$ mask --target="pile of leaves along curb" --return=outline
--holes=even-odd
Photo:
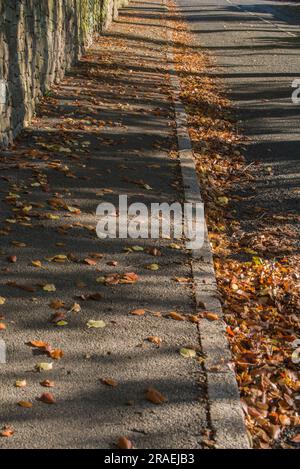
[[[242,153],[242,140],[237,131],[229,101],[225,96],[223,84],[211,76],[212,59],[204,52],[192,47],[193,37],[176,11],[175,6],[171,5],[169,23],[173,30],[175,64],[181,80],[182,90],[181,98],[185,105],[188,116],[189,131],[195,154],[197,170],[206,206],[206,216],[213,253],[219,290],[222,296],[228,338],[233,355],[235,371],[240,391],[246,424],[254,447],[264,449],[277,447],[286,448],[297,448],[300,442],[300,418],[297,408],[300,398],[300,376],[296,350],[293,342],[300,337],[299,299],[299,258],[290,242],[289,227],[286,228],[286,239],[280,239],[280,257],[276,257],[277,248],[276,239],[268,230],[249,235],[243,231],[236,209],[239,202],[238,190],[250,183],[255,185],[256,175],[260,169],[260,164],[247,165]],[[273,224],[285,222],[285,216],[269,215]],[[255,208],[254,217],[260,209]]]

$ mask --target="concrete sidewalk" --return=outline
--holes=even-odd
[[[1,428],[7,424],[16,430],[12,438],[0,438],[0,448],[114,448],[120,436],[128,437],[137,448],[199,448],[203,431],[209,429],[205,383],[197,325],[189,321],[176,321],[165,316],[172,311],[188,315],[196,311],[191,283],[174,282],[175,277],[191,278],[190,258],[180,241],[180,249],[170,247],[171,241],[98,240],[95,233],[97,205],[103,200],[118,204],[119,194],[127,194],[130,202],[170,202],[183,200],[179,162],[174,156],[176,141],[166,59],[166,36],[163,1],[151,2],[133,3],[123,10],[119,19],[41,105],[38,116],[10,152],[2,152],[0,159],[1,222],[0,229],[0,266],[1,270],[0,295],[6,301],[0,307],[1,322],[7,326],[0,336],[8,345],[8,363],[0,366]],[[44,341],[65,352],[60,361],[37,353],[25,343],[37,340]],[[96,278],[115,273],[122,275],[131,272],[138,274],[138,282],[131,284],[104,285],[97,283]],[[39,384],[46,379],[56,382],[52,392],[56,400],[55,405],[47,405],[35,399],[49,390]],[[145,392],[152,385],[169,400],[160,406],[147,401]],[[198,351],[197,358],[184,358],[180,353],[181,347],[191,347]],[[34,367],[41,362],[53,362],[53,371],[38,373]],[[105,329],[87,329],[89,320],[104,320]],[[56,325],[49,320],[54,313],[61,313],[62,325]],[[147,340],[151,335],[163,340],[159,347]],[[104,385],[102,379],[113,379],[119,383],[116,387]],[[49,306],[54,299],[64,302],[56,311]],[[28,409],[18,406],[19,401],[30,401],[34,406]],[[28,381],[25,388],[15,388],[16,379]],[[143,316],[129,315],[135,309],[148,310]],[[75,303],[80,304],[81,312],[68,312]],[[159,271],[146,269],[152,263],[159,264]],[[44,285],[55,285],[56,291],[46,292]],[[143,246],[143,251],[127,250],[134,245]],[[163,255],[156,257],[154,248]]]

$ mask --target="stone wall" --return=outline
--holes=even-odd
[[[109,25],[113,17],[117,15],[118,8],[127,2],[124,0],[0,0],[0,146],[7,146],[20,131],[31,119],[38,99],[53,83],[57,82],[63,77],[64,73],[79,57],[85,47],[91,43],[95,32],[100,32]]]

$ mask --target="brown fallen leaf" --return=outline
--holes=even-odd
[[[0,437],[9,438],[13,436],[15,432],[15,431],[12,427],[6,426],[0,431]]]
[[[17,256],[15,255],[10,256],[8,258],[8,262],[12,263],[16,263],[17,261]]]
[[[56,402],[56,401],[52,393],[43,393],[39,398],[38,400],[46,404],[55,404]]]
[[[111,261],[107,262],[108,267],[109,266],[113,266],[116,267],[118,264],[118,262],[116,261]]]
[[[47,380],[43,380],[45,381],[40,382],[40,384],[42,387],[51,388],[55,387],[55,382],[53,381]]]
[[[89,258],[85,258],[87,259],[84,259],[84,263],[90,266],[96,266],[97,264],[97,260]]]
[[[63,358],[64,354],[63,350],[59,349],[56,349],[49,351],[49,356],[54,359],[57,360],[59,360]]]
[[[153,387],[150,387],[146,392],[146,398],[148,401],[154,403],[152,404],[160,405],[167,402],[168,400],[165,396]]]
[[[54,300],[49,304],[50,308],[55,309],[60,309],[65,307],[65,302],[61,300]]]
[[[168,312],[167,317],[168,317],[172,319],[180,321],[184,321],[185,319],[186,318],[182,315],[174,311],[169,313]]]
[[[130,284],[135,283],[138,281],[138,275],[136,273],[132,272],[131,273],[127,273],[123,275],[120,281],[120,283]]]
[[[56,324],[61,321],[64,321],[66,318],[66,313],[64,312],[56,312],[51,316],[50,321],[51,322],[54,324]]]
[[[189,321],[193,323],[199,323],[200,319],[198,315],[189,315],[188,318]]]
[[[120,449],[133,449],[133,444],[130,440],[125,437],[120,437],[118,441],[117,446]]]
[[[29,408],[28,409],[33,407],[33,404],[31,402],[25,401],[19,401],[18,404],[18,406],[25,408]]]
[[[300,443],[300,433],[296,435],[292,438],[291,438],[290,442],[291,441],[294,443]]]
[[[182,277],[174,277],[173,280],[178,283],[190,283],[191,281],[191,279],[190,278]]]
[[[116,380],[109,378],[105,379],[102,379],[100,380],[102,384],[112,387],[116,387],[118,386],[118,382]]]
[[[7,327],[6,326],[4,323],[0,323],[0,331],[6,330]]]
[[[28,385],[27,384],[26,380],[17,380],[15,383],[15,387],[20,388],[24,388]]]
[[[211,312],[202,312],[200,315],[201,317],[206,319],[210,321],[215,321],[220,319],[220,316],[218,314]]]
[[[25,344],[27,345],[34,348],[44,349],[50,346],[49,345],[49,344],[45,342],[41,341],[30,341]]]
[[[141,309],[136,309],[132,311],[129,313],[132,315],[138,316],[142,316],[145,315],[146,311],[147,310]]]
[[[160,337],[156,336],[150,336],[145,340],[147,340],[152,343],[158,346],[159,347],[162,343],[162,339]]]

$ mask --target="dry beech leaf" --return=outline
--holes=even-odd
[[[215,321],[220,319],[220,316],[218,314],[211,312],[203,312],[202,311],[201,316],[204,318],[210,321]]]
[[[89,258],[85,258],[87,259],[84,259],[84,263],[90,266],[96,266],[97,264],[97,260]]]
[[[168,317],[174,320],[180,321],[184,321],[185,319],[186,318],[182,315],[174,311],[169,313],[168,312],[167,317]]]
[[[149,387],[146,393],[146,399],[150,402],[154,404],[159,405],[167,402],[167,399],[163,394],[153,387]]]
[[[53,381],[47,380],[43,380],[45,381],[40,382],[40,384],[42,387],[51,388],[55,387],[55,382]]]
[[[41,341],[29,341],[26,345],[30,346],[34,348],[44,349],[45,348],[49,347],[49,344],[45,342]]]
[[[0,436],[5,438],[9,438],[13,436],[15,432],[13,428],[11,427],[5,426],[0,432]]]
[[[109,378],[105,378],[107,379],[102,379],[100,380],[102,384],[107,385],[105,386],[116,387],[118,386],[118,382],[116,380]]]
[[[136,283],[138,280],[138,275],[136,273],[132,272],[131,272],[123,275],[120,280],[120,283],[131,284]]]
[[[39,398],[38,400],[46,404],[55,404],[56,402],[56,401],[52,393],[43,393]]]
[[[12,263],[16,263],[17,261],[17,256],[15,255],[10,256],[8,258],[8,262]]]
[[[178,283],[190,283],[191,281],[191,279],[186,277],[174,277],[173,280]]]
[[[199,323],[200,319],[198,315],[189,315],[188,318],[189,321],[193,323]]]
[[[31,402],[25,401],[20,401],[19,403],[18,401],[18,406],[25,408],[29,408],[28,409],[33,407],[33,404]]]
[[[54,349],[49,352],[49,355],[52,359],[59,360],[63,358],[64,354],[63,350],[59,349]]]
[[[133,444],[130,440],[125,437],[120,437],[118,441],[117,447],[120,449],[133,449]]]
[[[142,309],[136,309],[132,311],[131,310],[130,314],[136,316],[144,316],[146,312],[146,310]]]
[[[148,341],[158,346],[160,346],[162,343],[162,339],[160,337],[156,336],[150,336],[147,338],[147,342]]]
[[[20,388],[24,388],[28,385],[27,384],[26,380],[16,380],[15,385],[15,387]]]
[[[60,309],[65,307],[65,305],[64,301],[60,300],[53,300],[50,304],[50,308],[55,309]]]

